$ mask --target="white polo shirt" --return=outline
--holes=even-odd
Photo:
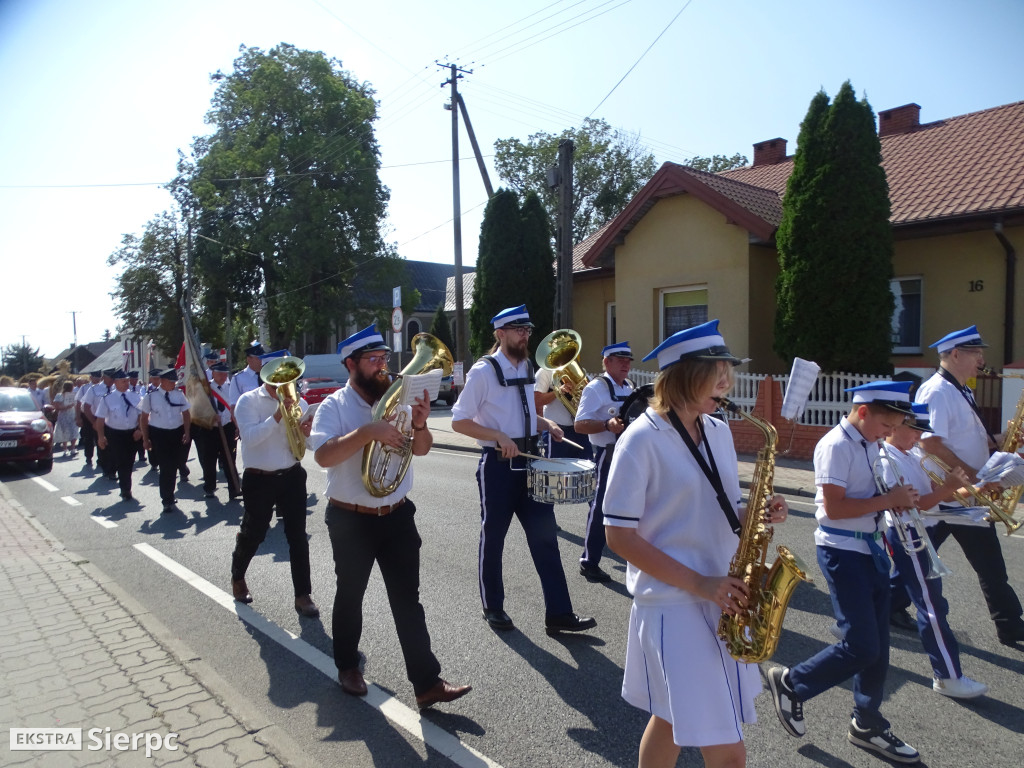
[[[604,373],[587,384],[582,393],[576,420],[592,420],[604,422],[611,418],[616,417],[623,402],[614,400],[612,394],[626,399],[633,390],[628,381],[618,386],[608,374]],[[601,432],[589,435],[591,444],[595,447],[606,447],[616,442],[616,435],[605,429]]]
[[[289,468],[298,461],[290,450],[285,424],[275,420],[274,416],[280,405],[278,398],[270,395],[263,385],[242,395],[235,404],[235,416],[240,438],[240,454],[244,467],[273,472]],[[300,398],[297,402],[303,414],[308,408],[306,401]]]
[[[516,385],[503,386],[499,383],[492,363],[481,357],[469,370],[464,387],[452,410],[452,421],[471,420],[486,428],[500,430],[513,439],[536,434],[537,417],[534,399],[534,384],[525,384],[526,401],[529,412],[529,433],[524,435],[524,415],[519,389]],[[506,381],[519,378],[526,378],[529,374],[529,363],[526,359],[514,366],[500,349],[492,355],[499,363]],[[476,440],[483,447],[496,447],[495,441]]]
[[[190,407],[184,393],[176,388],[169,392],[161,388],[149,393],[142,397],[139,403],[139,410],[149,415],[149,426],[160,429],[175,429],[183,425],[183,413],[189,411]]]
[[[350,382],[322,401],[315,415],[309,442],[313,450],[317,450],[331,438],[343,436],[372,421],[372,408],[352,386]],[[361,474],[364,451],[361,450],[344,462],[327,468],[327,486],[326,493],[329,498],[347,503],[370,507],[378,507],[392,504],[402,499],[411,491],[413,484],[413,469],[412,464],[394,492],[384,497],[375,497],[366,490]]]
[[[258,373],[247,367],[231,377],[229,384],[230,389],[232,393],[232,402],[235,402],[246,392],[254,390],[261,386],[261,382]]]
[[[613,453],[603,509],[605,525],[636,528],[640,536],[674,559],[701,574],[716,577],[727,576],[731,560],[738,547],[738,538],[731,528],[719,503],[716,491],[694,459],[682,438],[669,421],[649,408],[623,432]],[[741,497],[735,448],[729,427],[720,420],[705,415],[701,419],[726,495],[738,510]],[[660,581],[628,562],[626,585],[638,604],[700,601],[698,596]],[[701,442],[700,453],[707,459],[706,448]]]
[[[556,395],[555,399],[544,406],[543,415],[561,426],[573,426],[574,420],[568,409]],[[553,382],[553,370],[542,368],[537,371],[536,377],[535,391],[542,394],[551,391]]]
[[[930,425],[936,435],[941,437],[945,446],[976,471],[986,463],[990,455],[988,435],[980,419],[960,391],[938,371],[921,385],[915,397],[916,401],[928,404]]]

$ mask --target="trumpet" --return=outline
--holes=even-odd
[[[989,511],[989,515],[985,518],[990,522],[1001,522],[1007,527],[1006,536],[1011,535],[1023,525],[1024,521],[1018,521],[1004,511],[1001,506],[986,495],[969,484],[965,489],[977,504],[970,503],[970,498],[961,490],[954,491],[954,498],[962,505],[966,507],[977,506],[986,507]],[[947,474],[952,471],[950,466],[940,459],[932,454],[925,454],[920,461],[920,465],[931,481],[939,486],[943,483]],[[928,468],[927,463],[932,464],[938,471]]]
[[[952,571],[943,563],[929,537],[919,510],[913,507],[905,510],[890,510],[897,535],[905,552],[911,556],[925,550],[928,563],[927,580],[951,575]],[[871,465],[876,487],[881,495],[891,490],[884,477],[885,467],[888,466],[896,480],[896,485],[903,486],[903,481],[898,468],[885,451],[884,444],[879,441],[879,455]],[[916,542],[913,537],[914,533],[918,537]],[[909,520],[902,518],[905,513]]]

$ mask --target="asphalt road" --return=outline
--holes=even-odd
[[[544,633],[541,589],[519,528],[513,524],[505,548],[506,609],[518,625],[516,632],[493,633],[481,619],[476,575],[479,516],[474,454],[439,449],[415,461],[417,517],[422,539],[422,597],[435,651],[447,680],[475,686],[466,698],[430,712],[419,721],[379,575],[375,572],[365,599],[362,649],[376,707],[343,694],[330,675],[330,611],[334,590],[330,545],[323,520],[325,475],[307,456],[313,595],[323,613],[322,621],[300,619],[293,610],[284,531],[274,526],[246,576],[255,598],[253,621],[246,621],[135,545],[145,545],[230,595],[229,563],[242,505],[204,499],[198,483],[180,485],[180,514],[160,515],[155,473],[135,472],[136,505],[119,503],[116,486],[82,467],[82,459],[57,459],[51,473],[36,479],[10,465],[0,465],[0,482],[62,542],[116,581],[261,712],[286,729],[314,765],[351,766],[490,764],[513,768],[634,765],[647,715],[625,704],[619,695],[630,601],[624,587],[624,563],[613,558],[604,563],[615,577],[610,585],[587,584],[576,572],[586,511],[583,505],[558,506],[562,555],[576,611],[598,618],[595,632],[551,639]],[[894,631],[885,711],[899,736],[920,749],[926,766],[1017,766],[1024,751],[1024,651],[998,645],[975,576],[952,540],[940,553],[954,572],[945,585],[967,675],[991,685],[990,695],[970,702],[953,701],[932,692],[930,667],[916,636]],[[874,766],[880,761],[848,744],[845,737],[852,700],[849,685],[825,693],[805,705],[808,735],[800,741],[783,733],[766,694],[757,699],[759,723],[745,729],[749,766]],[[793,501],[790,521],[776,530],[776,540],[789,546],[808,563],[816,584],[799,586],[792,597],[775,663],[796,663],[830,643],[831,604],[814,560],[812,508],[805,501]],[[1024,592],[1024,538],[1014,537],[1002,541],[1012,583]],[[686,749],[679,765],[702,765],[697,751]],[[192,458],[193,482],[200,471]]]

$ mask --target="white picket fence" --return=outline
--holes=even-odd
[[[886,377],[872,375],[848,373],[819,374],[805,405],[803,415],[797,420],[799,424],[830,427],[836,424],[849,412],[851,400],[845,389],[881,379]],[[728,398],[745,410],[751,412],[756,401],[759,386],[766,374],[735,372],[733,388]],[[637,386],[653,382],[658,374],[646,371],[632,370],[629,377]],[[784,398],[790,376],[774,376],[780,382]]]

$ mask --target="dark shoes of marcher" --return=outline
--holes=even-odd
[[[358,666],[344,670],[339,670],[338,675],[339,682],[344,692],[354,696],[365,696],[367,693],[367,686],[360,670]]]
[[[460,686],[454,686],[442,679],[440,679],[435,686],[424,693],[417,696],[416,701],[418,708],[422,711],[438,703],[444,703],[453,701],[463,696],[472,690],[472,687],[468,685]]]
[[[557,615],[547,615],[545,619],[545,627],[548,635],[553,635],[563,632],[577,632],[587,630],[596,627],[596,618],[580,616],[574,613],[566,613]]]
[[[253,599],[250,593],[244,578],[242,579],[232,580],[232,593],[235,600],[242,603],[247,604],[252,603]]]
[[[513,622],[509,615],[502,610],[497,610],[485,609],[483,612],[483,617],[492,629],[503,631],[513,630],[514,626]]]
[[[596,583],[603,583],[611,580],[611,576],[597,565],[582,563],[580,565],[580,574],[586,578],[589,582]]]
[[[997,635],[1000,643],[1007,646],[1013,646],[1024,641],[1024,623],[1004,628],[997,628]]]
[[[890,612],[890,625],[895,628],[910,632],[917,633],[917,623],[910,615],[907,609],[901,609]]]
[[[295,602],[295,609],[302,617],[313,618],[319,617],[320,613],[317,607],[309,595],[297,596]]]

